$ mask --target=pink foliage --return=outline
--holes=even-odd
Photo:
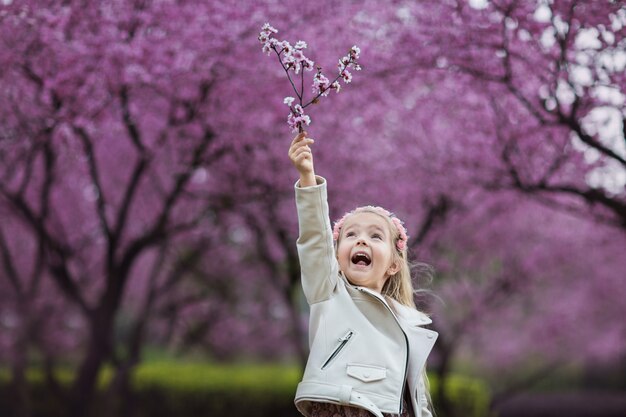
[[[562,1],[539,11],[536,2],[493,1],[479,11],[464,1],[389,2],[286,2],[299,10],[297,17],[268,1],[249,7],[197,0],[148,2],[112,1],[83,6],[74,3],[15,1],[0,8],[0,230],[7,257],[0,258],[0,353],[6,362],[13,356],[21,324],[32,320],[41,342],[33,342],[51,355],[82,353],[89,342],[89,313],[116,294],[116,343],[123,343],[123,330],[147,315],[147,342],[177,347],[200,346],[220,358],[242,355],[289,356],[297,350],[292,327],[307,314],[293,300],[290,263],[297,233],[292,188],[296,177],[285,156],[290,137],[285,135],[282,97],[292,94],[282,69],[271,65],[258,50],[257,30],[267,20],[284,29],[286,38],[308,39],[307,49],[321,62],[334,63],[347,38],[363,50],[363,71],[351,80],[352,91],[310,109],[317,170],[328,179],[332,218],[363,204],[388,207],[405,221],[414,255],[436,267],[434,290],[446,303],[430,302],[442,339],[458,340],[458,353],[489,367],[518,364],[537,354],[548,360],[612,361],[624,354],[626,340],[623,279],[626,213],[623,89],[624,12],[616,2]],[[321,96],[333,88],[332,78],[318,72],[312,88]],[[65,271],[75,293],[59,278]]]

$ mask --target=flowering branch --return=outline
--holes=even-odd
[[[348,69],[361,70],[361,66],[357,62],[361,50],[356,46],[351,47],[347,55],[341,58],[338,63],[339,73],[331,82],[322,72],[322,68],[318,66],[317,71],[313,78],[312,91],[314,97],[305,104],[304,95],[304,71],[312,71],[315,63],[304,55],[303,50],[307,48],[306,42],[300,40],[293,47],[288,41],[280,41],[272,36],[279,32],[267,23],[262,28],[258,38],[263,45],[262,50],[270,56],[273,50],[285,72],[298,100],[294,105],[295,97],[285,97],[283,102],[291,108],[287,121],[293,132],[302,132],[305,125],[309,125],[311,121],[310,117],[304,113],[304,109],[310,105],[318,103],[320,98],[327,96],[331,90],[340,91],[341,87],[339,81],[340,77],[346,84],[351,82],[353,76]],[[300,75],[300,90],[296,87],[290,71]]]

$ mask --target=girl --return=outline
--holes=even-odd
[[[295,187],[300,234],[297,243],[301,267],[303,291],[311,308],[309,335],[310,352],[302,382],[298,385],[295,401],[297,409],[307,417],[368,417],[374,416],[431,417],[424,371],[425,363],[437,337],[437,333],[420,327],[432,322],[427,316],[415,309],[407,252],[407,236],[401,220],[380,207],[361,207],[347,214],[331,229],[328,212],[326,182],[322,177],[315,175],[311,147],[314,142],[304,131],[295,137],[289,149],[289,156],[301,176]]]

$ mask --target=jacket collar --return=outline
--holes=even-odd
[[[414,308],[406,306],[396,301],[397,300],[390,299],[391,303],[392,303],[398,317],[404,321],[413,325],[423,326],[424,325],[431,324],[432,320],[424,313]]]
[[[368,288],[350,284],[346,279],[347,284],[378,299],[389,307],[391,311],[395,313],[398,318],[403,321],[412,325],[422,326],[432,323],[432,320],[424,313],[412,307],[406,306],[391,298],[382,296],[381,294]]]

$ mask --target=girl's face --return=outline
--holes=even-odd
[[[371,212],[360,212],[349,216],[342,227],[337,250],[338,263],[342,272],[352,284],[364,287],[381,292],[384,284],[389,276],[394,274],[400,269],[393,261],[393,250],[392,237],[387,221],[379,215]]]

